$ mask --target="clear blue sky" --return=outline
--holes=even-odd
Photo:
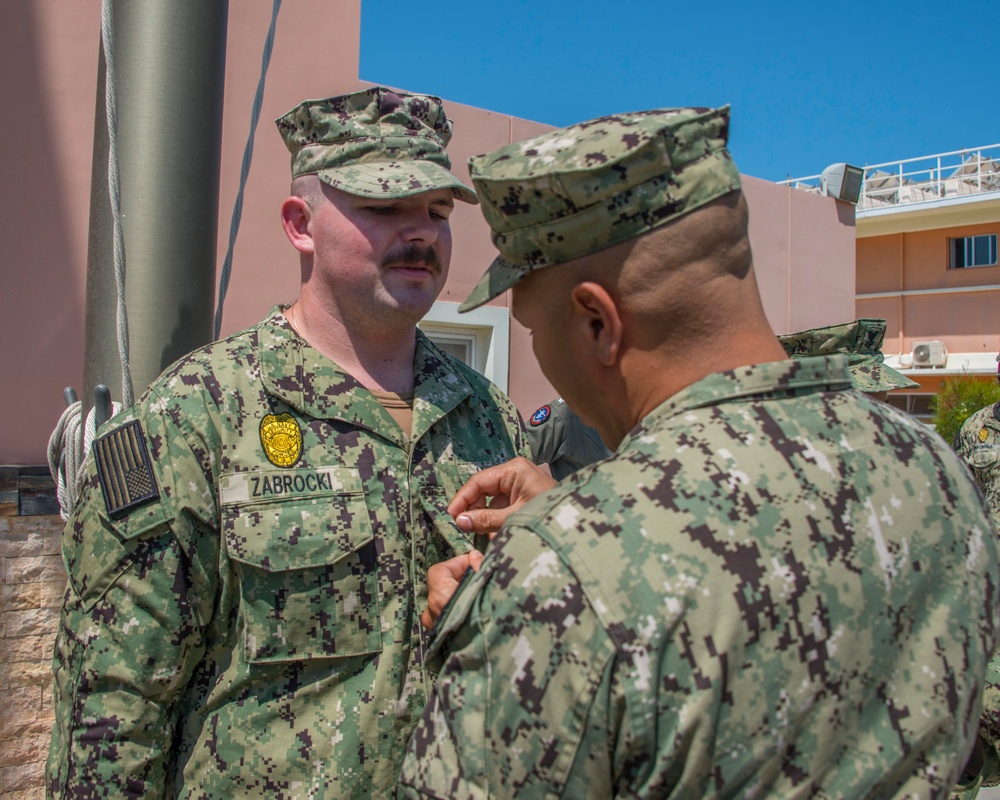
[[[1000,66],[997,0],[826,2],[820,0],[688,2],[673,0],[440,0],[432,4],[387,0],[362,0],[360,78],[546,123],[562,126],[608,113],[668,106],[732,105],[730,146],[741,173],[772,180],[817,174],[831,163],[873,164],[1000,142],[1000,109],[996,89]]]

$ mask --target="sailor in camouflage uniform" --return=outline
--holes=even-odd
[[[997,547],[983,503],[969,475],[938,436],[911,418],[851,388],[847,358],[843,354],[788,360],[765,319],[753,273],[740,179],[727,151],[728,109],[665,109],[607,117],[551,132],[473,160],[472,176],[501,254],[463,307],[473,307],[512,287],[512,314],[532,331],[534,352],[553,387],[618,450],[608,459],[580,470],[509,515],[476,574],[470,574],[438,621],[430,655],[440,674],[404,763],[403,784],[412,797],[752,797],[930,798],[946,796],[972,746],[986,663],[998,639]],[[516,493],[499,491],[508,464],[478,474],[451,506],[460,523],[478,527],[483,494],[514,503]]]
[[[973,472],[991,510],[995,526],[1000,532],[1000,402],[976,411],[964,422],[954,442],[954,447],[960,458],[965,461]],[[1000,383],[1000,355],[997,355],[998,373],[997,379]]]
[[[856,389],[884,400],[890,391],[900,388],[912,388],[920,385],[885,364],[881,348],[886,328],[886,319],[861,318],[852,322],[810,329],[794,333],[779,335],[779,340],[790,357],[796,358],[842,352],[847,356],[853,383]],[[993,785],[1000,777],[1000,762],[993,742],[998,741],[997,699],[1000,695],[1000,687],[996,682],[1000,662],[995,657],[988,663],[984,693],[984,711],[979,722],[979,738],[959,777],[959,785],[950,796],[955,800],[972,800],[978,795],[981,785]]]
[[[1000,536],[1000,402],[980,409],[967,418],[956,437],[953,446],[960,458],[968,465],[981,489],[991,512],[994,525]],[[984,693],[983,710],[979,725],[981,780],[983,786],[1000,786],[1000,654],[995,654],[987,669],[987,683]],[[975,792],[968,792],[961,796],[966,800],[975,796]],[[998,357],[998,382],[1000,382],[1000,354]]]
[[[474,547],[445,512],[447,501],[475,470],[529,452],[516,409],[498,389],[436,347],[414,328],[444,285],[450,254],[449,215],[456,199],[475,203],[475,194],[449,172],[445,146],[452,130],[438,99],[375,88],[340,97],[306,102],[276,121],[292,157],[292,194],[281,207],[284,229],[301,256],[302,291],[294,306],[274,309],[259,325],[196,351],[166,369],[133,408],[112,420],[94,445],[79,506],[67,525],[63,546],[69,581],[54,658],[56,721],[46,776],[50,797],[379,798],[394,795],[405,746],[429,692],[419,622],[428,565]]]

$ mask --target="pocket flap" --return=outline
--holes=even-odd
[[[279,572],[335,563],[372,541],[374,537],[359,471],[348,467],[311,468],[264,470],[226,474],[220,477],[220,501],[225,538],[230,557],[266,572]]]

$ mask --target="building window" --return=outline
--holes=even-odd
[[[934,394],[898,393],[890,393],[887,400],[889,404],[913,416],[920,421],[928,425],[932,424],[934,415],[933,404]]]
[[[478,361],[476,349],[477,339],[475,335],[469,334],[442,332],[431,327],[425,329],[425,334],[439,347],[447,353],[468,366],[476,367]]]
[[[950,259],[950,268],[954,269],[975,267],[994,266],[998,264],[997,249],[997,234],[981,235],[949,239]]]
[[[506,308],[483,306],[468,313],[458,315],[458,304],[438,301],[418,325],[428,338],[443,350],[482,374],[506,393],[508,385],[509,328],[509,313]]]

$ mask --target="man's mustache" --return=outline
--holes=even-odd
[[[437,252],[431,247],[423,247],[413,244],[390,251],[383,259],[381,267],[392,267],[425,266],[440,270],[441,266]]]

